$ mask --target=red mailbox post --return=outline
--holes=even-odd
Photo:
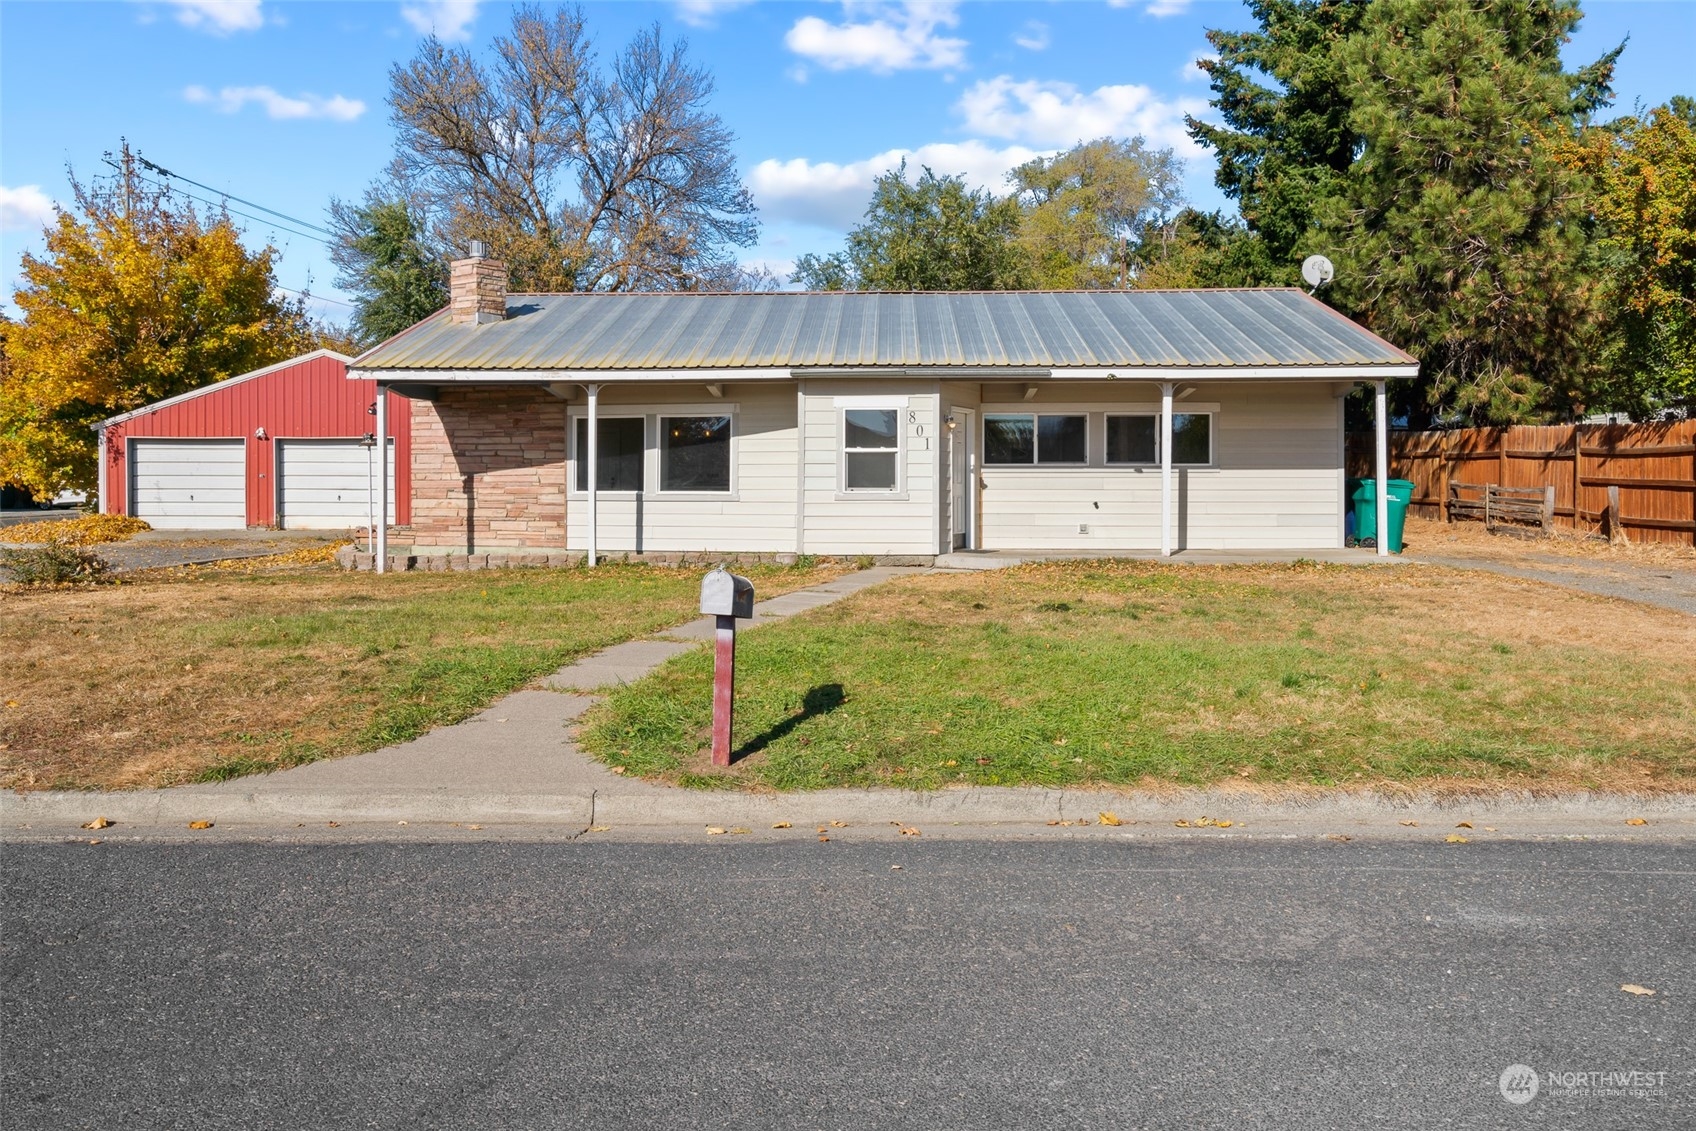
[[[716,617],[712,744],[712,763],[719,766],[730,766],[734,679],[736,621],[753,617],[754,591],[750,580],[719,568],[707,574],[702,581],[700,612]]]

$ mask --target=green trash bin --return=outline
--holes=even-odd
[[[1387,503],[1387,519],[1389,530],[1388,548],[1395,553],[1402,552],[1406,513],[1410,504],[1414,484],[1408,480],[1393,479],[1388,481]],[[1376,479],[1359,480],[1350,495],[1354,517],[1354,537],[1358,540],[1375,539],[1377,535],[1376,510]]]

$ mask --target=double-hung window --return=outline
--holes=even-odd
[[[1160,464],[1160,414],[1109,414],[1106,419],[1106,463],[1111,464]],[[1179,466],[1207,466],[1213,462],[1211,442],[1211,413],[1173,413],[1172,463]]]
[[[644,450],[645,417],[600,417],[597,422],[596,483],[597,491],[641,492],[643,488],[645,455]],[[576,487],[579,492],[588,491],[588,420],[578,416],[575,429]]]
[[[660,491],[672,492],[729,492],[731,488],[731,417],[727,415],[661,416],[659,420]]]
[[[984,461],[986,465],[1085,465],[1088,460],[1088,416],[1082,414],[989,413],[984,418]]]
[[[848,408],[842,410],[843,461],[842,468],[843,489],[848,492],[896,492],[899,486],[900,412],[893,408]]]

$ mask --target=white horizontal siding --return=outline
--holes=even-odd
[[[1204,386],[1194,399],[1219,405],[1213,416],[1214,467],[1174,469],[1176,547],[1182,549],[1300,549],[1338,546],[1343,508],[1337,403],[1327,384],[1269,384]],[[985,547],[993,549],[1153,550],[1159,547],[1161,476],[1159,468],[1102,467],[1100,409],[1091,412],[1091,463],[1088,468],[984,467],[981,509]],[[1041,403],[1026,405],[985,405],[984,412],[1052,411]]]
[[[162,529],[238,529],[246,527],[246,457],[243,439],[215,440],[137,439],[131,442],[129,467],[130,479],[130,514]]]
[[[842,555],[868,554],[927,555],[938,553],[937,483],[938,453],[942,444],[938,402],[933,383],[905,381],[814,381],[805,384],[804,549],[807,553]],[[841,491],[841,410],[834,399],[839,396],[882,397],[905,404],[901,411],[902,442],[900,490],[894,494]]]
[[[791,552],[795,549],[796,451],[796,399],[794,385],[740,384],[725,387],[723,400],[734,409],[732,452],[732,494],[720,496],[704,493],[666,495],[658,490],[659,455],[649,447],[647,489],[640,498],[628,492],[598,494],[597,548],[600,553],[639,552]],[[601,416],[678,415],[670,405],[687,406],[690,415],[726,410],[711,404],[701,384],[604,388],[599,409]],[[566,504],[567,548],[580,552],[587,548],[588,497],[576,491],[575,450],[567,470],[572,488]],[[584,408],[580,402],[570,406],[574,416]]]

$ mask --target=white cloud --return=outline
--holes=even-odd
[[[227,35],[240,31],[255,31],[262,27],[265,21],[261,0],[166,0],[175,9],[178,22],[190,28],[206,31],[215,35]]]
[[[403,18],[419,35],[434,35],[443,41],[461,41],[470,39],[470,28],[477,16],[479,0],[415,0],[411,3],[402,3],[400,11]]]
[[[695,27],[710,27],[714,25],[719,15],[751,4],[756,0],[673,0],[673,8],[681,21]]]
[[[1141,136],[1154,147],[1173,147],[1181,158],[1201,156],[1182,123],[1185,114],[1200,116],[1210,109],[1207,100],[1198,98],[1163,99],[1146,86],[1132,84],[1105,86],[1084,93],[1071,83],[1035,80],[1017,81],[1005,75],[975,83],[963,93],[955,106],[971,132],[1048,148],[1059,148],[1103,136]]]
[[[328,98],[307,93],[294,97],[286,96],[267,86],[241,87],[224,87],[215,93],[202,86],[194,85],[184,89],[183,96],[190,103],[213,106],[222,113],[234,114],[250,103],[259,103],[270,118],[277,120],[323,119],[348,122],[359,118],[367,108],[364,102],[337,94]]]
[[[1108,0],[1109,6],[1116,8],[1143,7],[1149,15],[1159,18],[1186,12],[1192,0]]]
[[[1019,47],[1033,51],[1044,51],[1050,45],[1050,30],[1047,24],[1037,20],[1028,20],[1013,37],[1013,42]]]
[[[964,66],[967,40],[939,35],[937,29],[957,27],[959,20],[953,0],[910,0],[896,4],[848,0],[844,5],[845,22],[834,24],[812,15],[798,20],[785,36],[785,45],[793,52],[829,70],[864,68],[880,74],[907,69],[943,69]]]
[[[875,178],[906,160],[910,179],[926,165],[940,176],[962,175],[970,188],[986,188],[998,195],[1007,193],[1006,172],[1043,152],[1019,145],[997,148],[976,140],[959,143],[932,143],[914,149],[896,148],[851,163],[813,162],[803,158],[760,161],[746,179],[764,218],[812,225],[844,231],[860,221],[869,202]]]
[[[10,231],[19,230],[38,231],[53,221],[55,216],[54,203],[37,185],[24,185],[13,189],[0,184],[0,230]]]

